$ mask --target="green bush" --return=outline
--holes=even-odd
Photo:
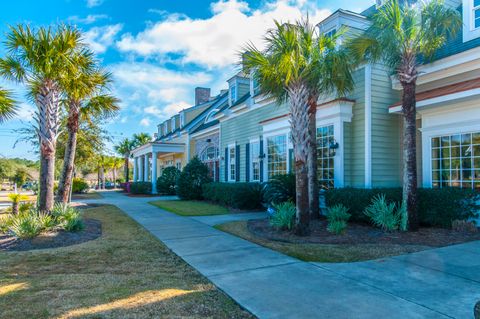
[[[295,203],[296,199],[296,193],[295,174],[283,174],[281,175],[276,175],[271,177],[268,182],[265,183],[264,196],[264,201],[269,204],[276,204],[285,202],[290,201]]]
[[[450,228],[453,220],[464,220],[478,216],[478,212],[480,207],[476,202],[478,198],[478,194],[474,191],[470,189],[450,188],[433,189],[431,188],[420,188],[418,191],[418,206],[419,218],[422,225],[427,226],[434,226]],[[394,202],[398,203],[402,202],[402,188],[380,188],[370,189],[348,188],[339,188],[337,189],[330,189],[325,191],[325,200],[328,207],[338,204],[342,204],[350,209],[351,221],[367,223],[370,222],[369,218],[363,213],[366,207],[370,205],[374,197],[384,193],[387,202]]]
[[[87,190],[88,192],[89,187],[88,183],[83,179],[79,178],[73,178],[72,183],[72,193],[85,193]]]
[[[10,227],[13,223],[14,217],[15,216],[10,213],[12,212],[6,214],[0,215],[0,233],[6,233],[8,232]]]
[[[263,196],[262,187],[259,183],[208,183],[203,186],[203,197],[207,200],[222,205],[239,209],[257,209],[262,208],[262,200]]]
[[[43,231],[43,226],[37,214],[32,211],[22,214],[14,215],[12,222],[8,229],[15,237],[22,239],[28,239],[33,238],[39,235]]]
[[[152,183],[148,182],[132,182],[130,186],[130,193],[133,194],[151,194],[152,192]]]
[[[177,168],[172,166],[173,167],[168,167],[163,170],[162,174],[157,180],[156,184],[157,192],[161,194],[174,195],[176,194],[176,186],[177,180],[181,172]]]
[[[184,168],[180,175],[178,179],[177,186],[177,193],[180,198],[186,200],[199,200],[203,199],[203,189],[202,189],[204,185],[211,182],[208,167],[195,156]]]
[[[55,219],[58,225],[65,230],[71,232],[75,232],[84,229],[84,225],[83,220],[79,211],[72,207],[66,204],[57,203],[52,210],[51,214]]]
[[[341,204],[337,204],[329,208],[326,216],[328,221],[327,230],[332,233],[339,235],[344,233],[347,227],[347,222],[351,216],[348,212],[348,208]]]
[[[380,194],[373,198],[372,204],[365,208],[364,214],[370,219],[374,226],[381,228],[384,231],[393,231],[398,230],[403,217],[402,218],[403,205],[397,210],[397,204],[393,202],[387,202],[386,198],[384,194]]]
[[[296,208],[295,203],[289,202],[283,202],[285,203],[275,204],[273,206],[276,211],[271,217],[269,221],[271,226],[279,229],[286,230],[292,230],[295,222]]]

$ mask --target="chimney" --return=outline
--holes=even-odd
[[[196,87],[195,90],[195,105],[198,105],[209,101],[210,99],[210,93],[211,89],[209,88]]]

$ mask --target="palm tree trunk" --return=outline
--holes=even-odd
[[[105,169],[103,166],[100,171],[101,173],[101,189],[105,189]]]
[[[55,161],[56,143],[58,135],[59,123],[59,94],[58,85],[54,82],[47,79],[40,88],[36,97],[36,102],[38,109],[38,128],[37,132],[40,140],[40,169],[38,205],[40,211],[45,211],[49,212],[53,208],[54,202],[54,181]]]
[[[294,148],[296,180],[296,220],[294,232],[298,235],[303,236],[309,234],[309,224],[310,218],[308,192],[308,169],[307,164],[309,144],[309,135],[308,124],[309,120],[308,107],[308,92],[306,86],[300,82],[296,82],[289,86],[287,90],[290,102],[290,119],[292,139]]]
[[[12,214],[14,215],[18,215],[19,209],[19,202],[14,200],[12,203]]]
[[[416,84],[413,80],[412,82],[402,82],[403,94],[402,98],[404,121],[404,136],[403,155],[404,159],[403,194],[403,200],[406,205],[408,216],[409,230],[414,231],[418,230],[419,224],[417,202],[417,176],[416,153],[416,100],[415,96],[416,92]]]
[[[73,173],[76,149],[77,141],[77,136],[79,125],[79,114],[80,109],[78,103],[72,102],[70,104],[70,112],[67,125],[68,131],[68,139],[67,144],[65,148],[65,153],[63,167],[60,179],[57,197],[57,201],[61,201],[63,203],[68,203],[70,195],[72,185]]]
[[[130,155],[128,154],[129,155],[125,155],[124,173],[125,177],[125,182],[128,183],[129,181],[129,159]]]
[[[317,140],[316,136],[317,132],[316,122],[317,100],[317,95],[310,95],[309,100],[309,122],[308,126],[309,136],[310,144],[309,142],[308,159],[308,178],[309,202],[310,214],[311,218],[320,218],[319,191],[318,175],[317,164]]]
[[[116,167],[113,167],[113,187],[115,190],[116,186]]]

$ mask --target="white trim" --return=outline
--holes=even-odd
[[[463,43],[480,37],[480,28],[475,26],[475,11],[480,9],[473,6],[475,0],[463,0]]]
[[[290,137],[290,127],[273,131],[269,131],[263,134],[263,153],[265,156],[263,160],[263,181],[268,181],[268,143],[268,138],[279,136],[285,136],[286,140],[286,173],[290,172],[289,154],[289,150],[293,148]]]
[[[259,179],[254,179],[253,176],[254,176],[253,171],[253,144],[258,144],[259,155],[261,154],[260,145],[260,140],[257,136],[257,138],[253,138],[249,139],[249,149],[250,147],[249,154],[249,161],[250,165],[249,170],[250,181],[253,182],[258,182],[260,181],[260,177],[261,169],[259,173]],[[258,161],[259,164],[260,165],[261,162],[260,158]],[[259,170],[260,168],[260,166],[259,166]]]
[[[480,88],[475,88],[477,89],[473,89],[436,97],[429,99],[423,100],[416,103],[416,108],[422,108],[422,107],[451,102],[455,100],[459,100],[464,99],[480,96]],[[398,113],[402,111],[402,105],[396,106],[389,109],[389,113]]]
[[[132,151],[132,155],[138,157],[147,154],[151,153],[154,151],[158,153],[184,153],[185,151],[185,144],[181,143],[165,143],[151,142],[149,143],[144,145],[137,148]]]
[[[370,63],[365,66],[365,151],[365,172],[364,170],[365,178],[365,188],[372,188],[372,154],[371,150],[372,140],[372,84],[372,68]]]
[[[228,160],[227,158],[228,167],[227,165],[228,169],[227,171],[228,175],[227,178],[228,182],[236,182],[237,167],[236,166],[236,155],[237,157],[236,150],[236,144],[234,143],[228,145]],[[235,162],[233,163],[235,170],[235,175],[232,180],[231,175],[231,164],[232,166],[231,159],[231,150],[233,149],[235,156]]]
[[[197,138],[209,135],[218,130],[219,130],[220,126],[218,124],[211,127],[201,131],[199,131],[189,135],[193,138]]]

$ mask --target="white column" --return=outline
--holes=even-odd
[[[157,152],[152,152],[152,165],[151,174],[152,190],[152,194],[156,194],[157,192],[156,186],[157,174]]]
[[[143,181],[146,182],[148,181],[149,165],[149,159],[148,154],[145,154],[144,157],[144,168],[143,173],[144,171]]]
[[[136,182],[137,178],[137,173],[138,175],[137,168],[137,157],[134,157],[133,164],[133,182]]]
[[[137,181],[142,181],[143,177],[143,163],[142,156],[141,156],[137,158],[138,172],[137,177]]]

